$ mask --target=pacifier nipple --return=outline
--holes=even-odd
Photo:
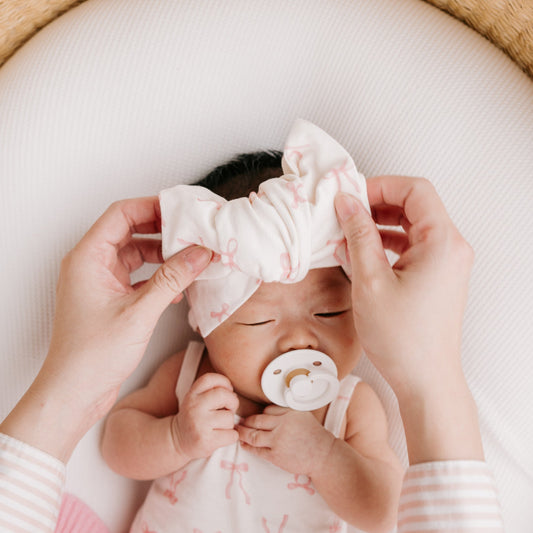
[[[262,390],[270,401],[275,404],[301,411],[308,411],[317,409],[330,403],[338,394],[339,384],[336,365],[330,357],[319,351],[308,349],[303,349],[287,352],[279,356],[268,365],[262,374],[261,383]]]

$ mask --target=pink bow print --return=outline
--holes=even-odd
[[[280,258],[280,262],[282,270],[283,279],[287,280],[291,280],[295,278],[297,274],[299,266],[293,268],[291,264],[290,258],[290,254],[287,252],[281,254]]]
[[[181,472],[177,472],[172,475],[170,483],[170,488],[164,491],[164,496],[168,498],[171,504],[174,505],[178,500],[176,493],[177,487],[185,478],[187,474],[187,471],[183,471]]]
[[[235,238],[231,238],[228,242],[227,247],[227,252],[220,252],[220,257],[227,257],[226,262],[221,261],[228,266],[233,270],[241,271],[234,259],[238,248],[238,242]]]
[[[230,316],[229,315],[229,306],[227,303],[223,303],[221,309],[221,311],[217,312],[212,310],[210,314],[211,318],[217,318],[218,322],[221,323],[223,319],[224,315]]]
[[[333,524],[329,527],[328,533],[340,533],[342,529],[342,525],[340,521],[341,520],[335,519]]]
[[[248,471],[248,463],[242,463],[238,464],[223,460],[219,463],[222,469],[230,470],[231,472],[230,480],[226,487],[226,498],[231,500],[231,495],[230,493],[234,478],[235,471],[239,476],[239,486],[245,497],[246,504],[250,505],[250,498],[243,486],[243,478],[242,473]]]
[[[283,518],[278,530],[278,533],[283,533],[285,527],[288,521],[289,516],[285,514],[284,516],[283,514]],[[262,523],[265,533],[271,533],[269,528],[265,517],[262,517]]]
[[[295,164],[298,165],[300,161],[303,157],[302,151],[310,147],[309,143],[304,145],[296,146],[285,146],[284,150],[284,154],[286,159],[290,159],[295,158]]]
[[[315,494],[315,490],[312,488],[311,484],[311,480],[309,477],[302,474],[296,474],[294,475],[295,481],[296,482],[290,483],[286,486],[291,490],[298,488],[302,488],[311,495]],[[307,481],[304,483],[299,482],[299,477],[307,478]]]
[[[341,183],[341,175],[347,178],[349,182],[353,185],[357,193],[361,193],[361,190],[359,186],[351,173],[355,170],[355,167],[347,168],[348,161],[346,160],[342,166],[336,167],[330,170],[322,179],[335,179],[337,186],[337,190],[340,191],[342,186]]]
[[[143,522],[142,525],[142,533],[157,533],[156,531],[152,530],[150,530],[148,524],[145,522]]]
[[[334,259],[342,266],[350,266],[350,260],[347,245],[346,239],[343,239],[336,240],[328,240],[326,245],[335,244],[335,249],[333,255]]]
[[[300,194],[299,189],[304,187],[303,186],[302,182],[297,185],[289,180],[286,185],[289,190],[293,193],[293,201],[292,208],[298,208],[299,204],[302,204],[308,202],[307,198],[305,198]]]

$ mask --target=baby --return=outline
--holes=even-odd
[[[195,241],[217,251],[203,280],[196,281],[187,294],[191,307],[190,322],[203,336],[203,343],[191,342],[187,349],[165,360],[145,387],[119,401],[107,419],[102,444],[103,457],[115,471],[130,478],[155,480],[132,526],[131,532],[249,533],[262,532],[344,532],[348,523],[367,532],[389,532],[394,530],[403,470],[387,442],[387,424],[383,408],[372,389],[351,373],[362,353],[352,319],[349,267],[336,227],[333,203],[335,178],[340,191],[345,183],[365,187],[345,169],[355,167],[343,148],[312,124],[299,120],[291,132],[284,155],[284,169],[293,170],[290,178],[269,179],[281,175],[280,152],[247,154],[215,170],[196,187],[178,186],[178,204],[171,207],[173,193],[161,196],[164,252],[168,255],[192,243],[191,234],[201,235]],[[184,214],[188,208],[200,210],[189,224],[173,219],[172,213]],[[215,227],[230,209],[226,223],[239,238],[223,239],[224,227]],[[279,241],[287,243],[291,238],[309,253],[289,247],[273,252]],[[313,231],[307,217],[312,206],[318,224]],[[299,203],[306,203],[307,215],[295,215]],[[345,162],[335,168],[330,153]],[[256,236],[242,245],[246,231]],[[313,233],[306,241],[302,235]]]

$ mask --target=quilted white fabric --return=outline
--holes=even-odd
[[[0,417],[7,413],[34,377],[47,351],[54,305],[54,288],[60,260],[110,202],[120,198],[151,194],[180,182],[189,183],[237,152],[281,147],[294,118],[302,116],[322,127],[356,157],[359,170],[366,176],[389,173],[425,176],[434,183],[459,229],[475,249],[476,259],[464,329],[464,368],[478,405],[487,459],[495,472],[509,533],[526,533],[533,522],[533,439],[531,378],[533,374],[532,282],[533,232],[530,216],[533,199],[533,84],[505,55],[477,34],[435,8],[418,0],[307,0],[209,1],[89,0],[38,33],[0,69],[0,242],[1,250]],[[68,488],[89,503],[115,532],[125,530],[146,488],[109,472],[98,455],[99,426],[83,440],[68,467]],[[143,383],[165,356],[187,344],[186,307],[179,305],[164,314],[143,363],[124,387],[124,393]],[[375,388],[385,404],[391,425],[390,442],[406,463],[405,442],[394,398],[367,360],[356,370]]]

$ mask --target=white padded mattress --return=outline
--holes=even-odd
[[[533,256],[533,84],[501,51],[454,19],[420,0],[330,0],[211,1],[88,0],[38,33],[0,69],[0,290],[0,416],[5,416],[34,377],[46,353],[54,307],[54,288],[60,260],[110,202],[120,198],[151,194],[177,183],[194,181],[214,165],[241,151],[281,147],[295,117],[309,118],[348,148],[360,170],[367,176],[389,173],[425,176],[435,184],[457,226],[477,252],[463,334],[464,369],[478,405],[487,459],[496,475],[509,533],[526,533],[533,522],[533,392],[533,278],[530,273]],[[124,531],[147,486],[117,477],[103,464],[98,451],[99,425],[84,438],[68,466],[68,489],[87,501],[114,531]],[[164,314],[140,368],[124,386],[124,393],[143,383],[163,358],[184,346],[190,337],[183,304]],[[389,414],[391,443],[406,464],[405,440],[393,396],[367,360],[356,371],[377,390]]]

